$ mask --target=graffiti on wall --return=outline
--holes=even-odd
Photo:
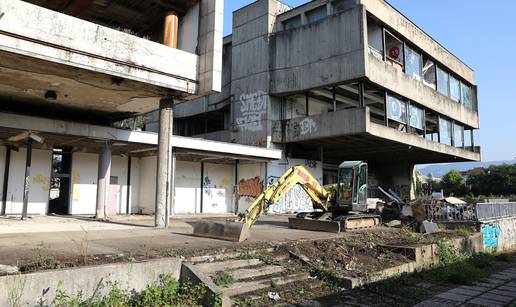
[[[317,125],[315,121],[311,118],[310,117],[306,117],[299,123],[300,127],[300,135],[303,136],[317,131]]]
[[[498,224],[486,224],[482,226],[482,230],[483,242],[484,249],[496,249],[498,248],[499,238],[501,234],[501,232],[500,228]]]
[[[259,177],[257,175],[256,177],[248,179],[243,179],[239,181],[239,195],[242,196],[256,197],[260,195],[263,189],[262,183]]]
[[[311,199],[301,186],[297,185],[284,194],[284,195],[277,203],[269,207],[269,212],[280,213],[289,213],[307,211],[312,211],[313,207]],[[320,161],[310,160],[304,160],[294,159],[289,161],[288,166],[299,165],[303,165],[316,177],[319,182],[322,182],[322,167]],[[270,175],[267,179],[267,184],[270,185],[274,183],[279,177]]]
[[[262,130],[262,120],[265,114],[266,114],[268,98],[267,94],[263,91],[259,90],[259,91],[249,94],[241,94],[239,98],[240,110],[239,116],[235,119],[236,123],[242,131],[253,131],[253,132]]]

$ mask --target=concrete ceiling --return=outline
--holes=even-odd
[[[381,163],[387,163],[397,161],[402,161],[411,162],[416,164],[433,163],[449,162],[470,161],[452,155],[419,148],[405,144],[381,138],[366,133],[357,135],[327,138],[302,142],[293,145],[293,150],[298,155],[304,152],[309,154],[312,147],[312,154],[316,153],[321,146],[323,147],[323,156],[325,163],[339,164],[343,161],[350,160],[363,160],[372,163],[376,162]]]
[[[107,122],[126,117],[131,114],[148,112],[157,109],[160,97],[166,96],[165,90],[156,86],[120,78],[117,78],[104,74],[5,52],[0,52],[0,109],[7,111],[13,111],[31,115],[58,117],[83,121],[88,120],[95,122]]]

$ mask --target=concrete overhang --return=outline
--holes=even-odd
[[[480,149],[477,147],[472,151],[443,144],[425,139],[418,135],[410,134],[371,122],[368,108],[358,108],[305,117],[296,118],[285,121],[273,121],[273,131],[272,142],[298,144],[309,146],[322,146],[325,161],[333,161],[338,164],[342,161],[348,160],[383,161],[410,161],[414,163],[430,163],[464,161],[480,161]]]
[[[181,49],[181,38],[177,49],[112,28],[64,14],[19,0],[0,0],[0,84],[0,97],[11,99],[20,103],[30,102],[96,113],[142,113],[157,109],[159,97],[168,96],[179,98],[191,97],[220,91],[222,60],[222,0],[178,1],[171,2],[189,2],[198,8],[185,6],[185,26],[191,26],[182,35],[184,43]]]
[[[23,131],[29,131],[36,132],[44,138],[45,142],[40,145],[35,145],[36,148],[51,149],[55,147],[75,147],[78,151],[97,152],[108,141],[113,145],[113,154],[140,155],[156,154],[158,142],[158,133],[134,131],[67,121],[48,119],[16,114],[0,113],[0,139],[7,145],[17,146],[18,144],[7,142],[8,138],[16,135]],[[259,160],[276,160],[281,158],[282,154],[281,150],[206,140],[187,137],[173,136],[171,142],[174,149],[184,154],[214,156],[220,158]],[[23,143],[19,144],[23,148]]]

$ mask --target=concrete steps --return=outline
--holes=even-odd
[[[250,259],[233,259],[209,262],[202,262],[193,264],[196,270],[208,277],[212,282],[215,277],[220,276],[225,273],[231,276],[233,280],[231,284],[217,286],[220,288],[221,294],[228,298],[232,304],[237,297],[243,297],[252,292],[263,290],[274,289],[268,291],[279,291],[283,285],[308,280],[309,274],[305,272],[288,272],[288,269],[279,265],[273,265],[267,264],[257,258]]]

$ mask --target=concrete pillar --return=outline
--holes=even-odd
[[[28,206],[28,201],[30,186],[30,174],[31,166],[32,148],[33,140],[29,137],[27,141],[26,163],[26,166],[24,179],[24,187],[23,200],[22,215],[20,219],[25,220],[27,216]]]
[[[170,98],[165,98],[160,101],[159,110],[159,124],[158,147],[157,177],[156,188],[155,226],[159,228],[167,228],[169,224],[170,194],[171,183],[172,165],[173,164],[172,157],[171,139],[173,131],[173,100]]]
[[[108,204],[109,190],[111,170],[112,153],[111,148],[111,144],[107,142],[102,148],[99,154],[98,170],[97,191],[96,218],[99,219],[106,219],[105,210]]]

